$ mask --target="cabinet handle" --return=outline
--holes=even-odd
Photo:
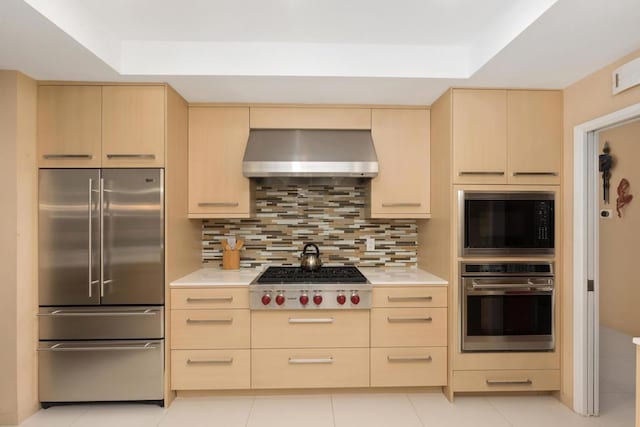
[[[233,322],[233,318],[213,319],[194,319],[188,318],[185,323],[192,324],[229,324]]]
[[[289,358],[288,361],[289,364],[332,364],[334,361],[332,357],[327,357],[329,358],[311,358],[307,359],[297,358]]]
[[[105,156],[109,159],[123,159],[127,158],[144,159],[155,159],[157,155],[153,154],[108,154]]]
[[[434,298],[431,296],[404,296],[400,297],[388,296],[388,302],[403,302],[414,301],[421,300],[430,301]]]
[[[230,357],[229,358],[209,359],[188,359],[186,364],[231,364],[233,363],[233,359],[234,358]]]
[[[553,171],[549,172],[538,172],[532,171],[528,172],[516,171],[518,172],[513,172],[512,176],[558,176],[558,173]]]
[[[417,361],[426,362],[431,362],[433,358],[429,355],[430,356],[388,356],[387,358],[388,362],[419,362]]]
[[[461,171],[457,174],[460,176],[467,175],[497,175],[501,176],[505,175],[505,171]]]
[[[199,202],[198,205],[200,207],[235,207],[239,206],[239,202]]]
[[[400,322],[432,322],[432,317],[389,317],[387,318],[389,323]]]
[[[289,318],[288,321],[291,324],[327,324],[332,323],[334,322],[334,318]]]
[[[92,159],[94,155],[88,154],[44,154],[43,157],[45,159]]]
[[[234,301],[232,296],[228,296],[226,297],[187,297],[186,301],[189,303],[192,302],[230,302]]]
[[[417,202],[401,202],[387,203],[383,202],[381,207],[417,207],[421,206],[421,203]]]
[[[533,383],[532,380],[528,379],[506,380],[494,380],[488,379],[486,380],[486,384],[490,386],[495,385],[530,385]]]

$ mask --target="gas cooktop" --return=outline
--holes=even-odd
[[[308,271],[298,267],[269,267],[250,284],[250,308],[263,310],[270,309],[365,309],[371,308],[371,286],[367,279],[356,267],[347,266],[322,267],[314,271]]]
[[[329,283],[333,284],[362,283],[367,283],[367,279],[356,267],[350,266],[338,266],[336,267],[322,267],[314,271],[308,271],[298,267],[269,267],[257,278],[256,283],[261,284],[318,284]]]

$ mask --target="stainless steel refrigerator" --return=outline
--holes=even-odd
[[[39,175],[39,369],[39,397],[44,407],[63,402],[149,400],[162,404],[163,394],[164,358],[164,190],[162,169],[41,169]]]

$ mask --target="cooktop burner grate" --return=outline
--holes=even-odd
[[[367,283],[367,279],[356,267],[348,266],[340,266],[336,267],[322,267],[314,271],[308,271],[298,267],[268,267],[257,280],[257,284],[299,284],[346,283]]]

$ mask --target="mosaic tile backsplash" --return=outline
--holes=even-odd
[[[203,220],[203,265],[208,266],[221,266],[222,256],[220,240],[231,235],[246,241],[241,253],[241,267],[256,267],[266,264],[299,265],[299,253],[306,243],[315,243],[319,246],[323,263],[329,265],[384,266],[416,266],[417,226],[415,219],[365,219],[366,189],[364,185],[328,185],[310,184],[298,185],[278,183],[274,184],[257,184],[255,191],[256,217],[251,219]],[[369,236],[375,238],[375,251],[366,251],[366,240]]]

